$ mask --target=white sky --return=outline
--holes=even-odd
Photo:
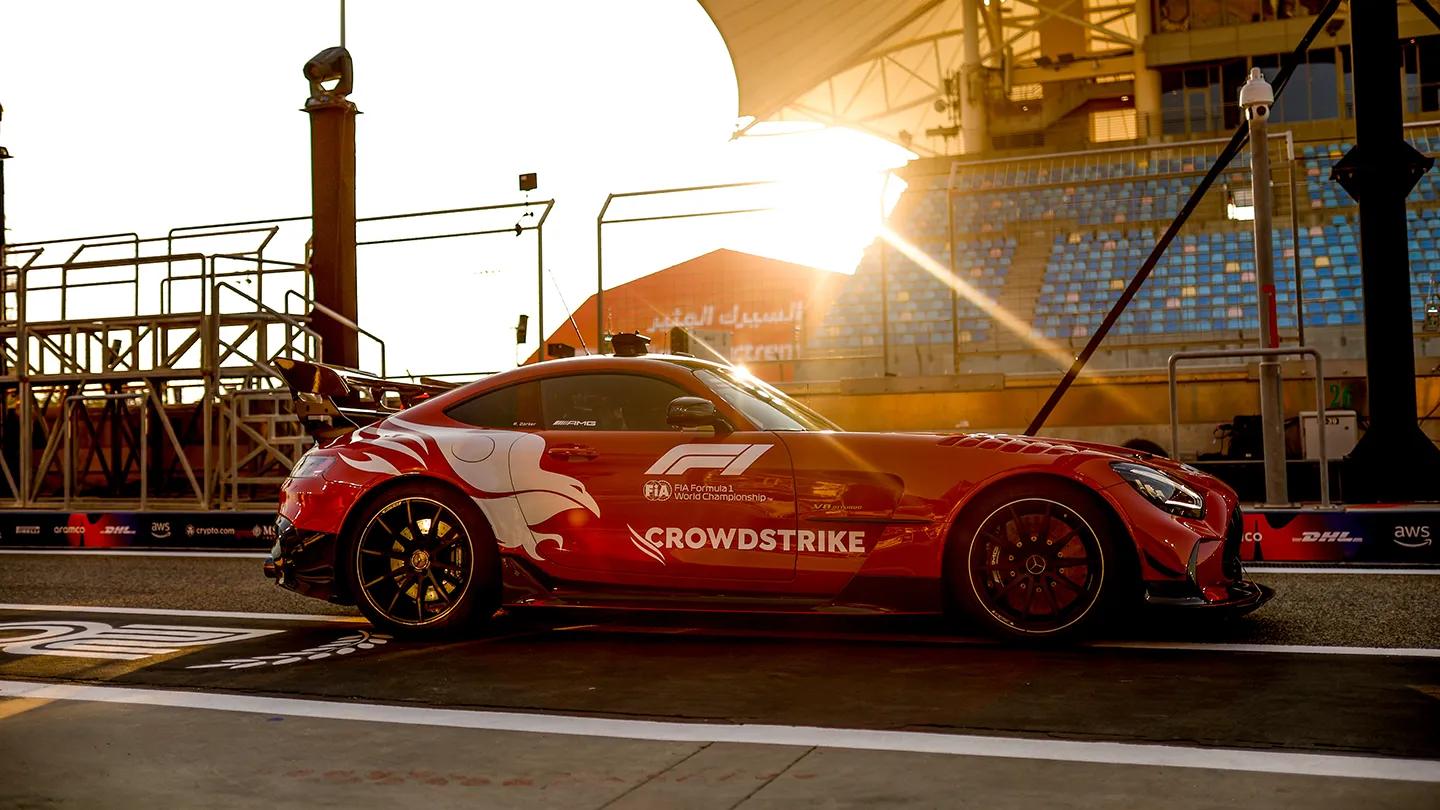
[[[363,112],[358,127],[358,209],[361,216],[522,201],[515,177],[526,170],[541,173],[537,198],[558,200],[546,230],[545,262],[572,307],[595,290],[595,218],[607,192],[755,179],[800,179],[777,197],[716,196],[612,207],[611,217],[776,203],[790,207],[785,214],[706,218],[675,224],[606,226],[607,287],[724,246],[848,272],[878,225],[882,169],[903,165],[909,153],[864,134],[830,131],[729,141],[737,110],[735,79],[723,41],[698,3],[677,0],[470,2],[350,0],[346,43],[356,61],[353,100]],[[309,119],[299,110],[309,92],[300,68],[310,56],[339,41],[337,0],[233,0],[229,2],[0,0],[0,141],[15,157],[6,165],[8,222],[11,242],[128,231],[155,237],[176,226],[309,214]],[[486,237],[415,245],[360,248],[360,323],[388,341],[390,374],[504,368],[535,347],[534,237]],[[408,231],[505,227],[517,217],[407,225]],[[278,240],[268,256],[298,261],[302,229]],[[517,353],[511,330],[521,311],[532,316],[530,342]],[[546,333],[564,318],[554,283],[546,289]],[[362,239],[401,233],[389,228],[360,234]]]

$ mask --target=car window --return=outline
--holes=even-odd
[[[478,427],[504,429],[536,429],[540,423],[540,385],[536,381],[513,385],[477,396],[449,408],[445,414],[457,421]]]
[[[755,378],[721,370],[700,369],[693,372],[707,387],[731,406],[742,413],[760,430],[795,431],[818,430],[839,431],[839,427],[821,415],[769,385]]]
[[[655,378],[636,375],[614,374],[584,374],[547,378],[540,382],[546,428],[561,430],[669,431],[675,429],[667,424],[666,417],[670,401],[688,393],[675,384]]]

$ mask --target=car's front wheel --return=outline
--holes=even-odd
[[[356,604],[371,622],[395,633],[412,637],[441,635],[487,620],[497,608],[499,585],[498,554],[484,517],[476,505],[443,487],[426,482],[412,482],[393,487],[374,500],[356,517],[353,537],[346,550],[346,563]]]
[[[1112,581],[1122,568],[1111,537],[1114,522],[1088,495],[1061,484],[1042,483],[1000,490],[973,503],[958,526],[946,566],[952,600],[993,634],[1016,640],[1043,640],[1073,637],[1093,628],[1123,585]]]

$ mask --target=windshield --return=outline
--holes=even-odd
[[[703,383],[728,404],[741,412],[761,430],[790,431],[839,431],[839,427],[818,413],[762,381],[729,369],[696,369],[695,374]]]

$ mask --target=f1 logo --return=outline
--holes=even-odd
[[[720,469],[721,476],[737,476],[742,474],[773,446],[769,444],[685,444],[673,448],[665,454],[646,471],[646,475],[680,475],[691,469]]]

